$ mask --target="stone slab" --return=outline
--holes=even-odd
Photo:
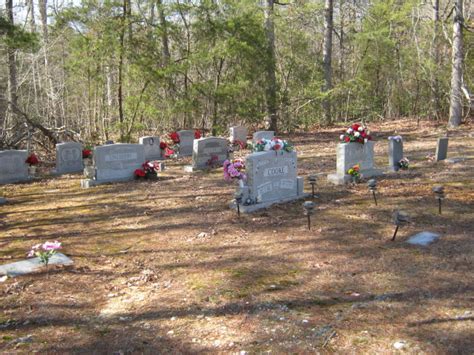
[[[274,138],[274,131],[258,131],[253,134],[252,143],[255,144],[261,139],[266,139],[270,140]]]
[[[1,197],[0,198],[0,205],[3,205],[7,203],[7,200],[5,198]]]
[[[194,130],[182,130],[177,132],[179,136],[180,140],[179,147],[179,156],[192,156],[193,152],[193,142],[195,138],[194,135],[195,134]]]
[[[83,146],[81,143],[73,142],[62,143],[56,144],[56,168],[54,172],[56,174],[62,174],[75,173],[82,172],[84,167],[83,162],[82,154]]]
[[[13,277],[27,274],[31,273],[40,269],[43,265],[38,257],[28,259],[12,263],[6,264],[0,266],[0,275],[7,275]],[[69,265],[73,264],[73,261],[62,253],[57,253],[51,257],[49,263],[51,265]]]
[[[397,140],[393,139],[389,139],[388,156],[389,154],[389,166],[390,170],[394,171],[398,171],[400,169],[399,162],[403,157],[403,140],[401,139]]]
[[[437,240],[440,236],[440,235],[435,233],[424,231],[410,237],[407,241],[407,243],[414,245],[426,246],[432,243]]]
[[[446,159],[447,158],[448,146],[449,138],[447,137],[441,137],[443,138],[438,138],[438,139],[435,156],[435,161],[441,161]]]
[[[162,158],[162,154],[160,147],[160,137],[156,136],[145,136],[139,138],[139,144],[143,145],[144,146],[145,156],[145,160],[151,161],[154,160],[161,160]]]
[[[246,127],[242,126],[232,126],[234,127],[230,127],[230,135],[229,139],[232,144],[236,141],[238,141],[246,143],[247,141],[248,131]]]
[[[145,161],[144,147],[140,144],[127,144],[117,143],[119,144],[114,144],[95,147],[93,155],[93,165],[96,170],[96,176],[95,180],[100,183],[115,182],[125,181],[134,179],[134,171],[142,167],[142,165]]]
[[[446,163],[453,164],[464,162],[466,159],[467,158],[460,157],[452,157],[454,158],[449,158],[443,161]]]
[[[252,205],[240,205],[240,211],[243,213],[251,213],[261,209],[269,207],[276,204],[280,204],[297,200],[309,197],[311,195],[307,193],[301,193],[303,194],[293,197],[281,198]],[[231,204],[231,208],[236,209],[236,206],[235,201]]]
[[[213,137],[207,137],[205,138],[195,139],[193,145],[192,164],[193,170],[201,169],[205,169],[209,168],[209,161],[214,158],[216,166],[222,166],[223,162],[229,158],[229,153],[228,144],[227,140],[223,138]]]
[[[28,154],[26,150],[7,150],[5,151],[0,151],[0,184],[5,184],[26,181],[30,180],[30,177],[28,173],[28,164],[25,162],[27,158]]]

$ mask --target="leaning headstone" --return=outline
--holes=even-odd
[[[274,138],[274,131],[258,131],[253,134],[252,143],[255,144],[261,139],[266,139],[270,140]]]
[[[245,143],[247,142],[248,131],[246,127],[242,126],[234,126],[230,128],[230,135],[229,139],[231,143],[237,142],[237,141]]]
[[[25,181],[29,180],[28,169],[28,164],[25,162],[27,158],[27,150],[8,150],[6,151],[0,151],[0,184],[4,184]]]
[[[302,198],[308,195],[303,192],[304,182],[303,178],[297,175],[297,152],[284,152],[266,151],[253,153],[246,157],[246,169],[247,179],[239,181],[239,191],[242,197],[242,204],[240,208],[241,212],[252,212],[262,208],[265,208],[273,204],[286,202]]]
[[[182,156],[191,156],[193,153],[193,148],[194,134],[195,134],[194,130],[182,130],[177,132],[179,136],[180,140],[179,147],[179,155]]]
[[[440,236],[439,234],[424,231],[410,237],[406,242],[413,245],[417,245],[426,246],[437,240]]]
[[[73,142],[69,142],[65,143],[61,143],[56,145],[56,167],[55,174],[64,174],[71,173],[82,172],[84,167],[83,162],[82,154],[83,146],[81,143]]]
[[[218,166],[221,167],[224,161],[228,159],[229,157],[228,143],[226,139],[214,137],[207,137],[205,138],[195,139],[193,144],[192,165],[191,167],[185,167],[185,171],[190,172],[197,170],[201,170]]]
[[[12,277],[19,276],[31,273],[40,269],[44,266],[43,265],[38,257],[27,259],[22,261],[1,265],[0,266],[0,275],[7,275]],[[73,264],[73,261],[65,255],[61,253],[55,253],[49,260],[49,264],[54,265],[69,265]]]
[[[392,171],[398,171],[400,168],[399,162],[403,159],[403,140],[401,136],[395,136],[393,137],[388,137],[389,143],[389,166]]]
[[[447,158],[448,146],[448,142],[449,138],[447,137],[441,137],[443,138],[439,138],[437,144],[435,157],[435,161],[441,161],[446,159]]]
[[[152,136],[148,136],[144,137],[140,137],[139,140],[139,144],[141,144],[144,146],[145,156],[145,160],[159,160],[163,157],[161,156],[160,141],[160,137]]]
[[[81,180],[81,187],[86,188],[106,183],[125,181],[129,181],[134,179],[134,174],[135,170],[140,168],[145,161],[144,147],[140,144],[120,144],[105,145],[94,148],[93,159],[93,164],[92,168],[94,173],[90,175],[88,179]]]
[[[348,183],[352,180],[351,176],[347,174],[348,169],[359,163],[360,173],[363,178],[367,178],[382,175],[382,171],[374,167],[374,147],[375,143],[372,141],[362,144],[357,142],[345,143],[339,143],[337,146],[337,165],[336,174],[328,174],[328,180],[336,185]]]

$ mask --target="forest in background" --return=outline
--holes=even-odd
[[[242,124],[252,127],[268,127],[283,132],[358,120],[369,121],[404,117],[448,121],[452,115],[454,94],[462,118],[469,118],[474,88],[474,23],[471,0],[372,0],[324,0],[129,0],[111,1],[86,0],[60,4],[46,0],[6,1],[0,6],[0,149],[24,146],[29,136],[33,135],[34,142],[45,147],[63,140],[77,140],[96,143],[111,139],[121,142],[136,141],[140,134],[159,134],[182,128],[197,128],[226,136],[229,125]],[[453,46],[458,49],[457,78],[460,89],[453,92]],[[461,51],[456,33],[456,23],[462,36]]]

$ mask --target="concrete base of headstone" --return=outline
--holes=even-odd
[[[272,200],[254,204],[250,205],[246,205],[240,204],[240,212],[245,213],[250,213],[258,210],[263,209],[275,204],[279,204],[289,202],[308,197],[310,194],[303,192],[304,186],[304,179],[301,177],[297,177],[297,194],[298,195],[284,198],[279,198]],[[230,204],[230,208],[236,209],[237,207],[235,201]]]
[[[327,177],[328,181],[336,185],[343,185],[352,182],[352,176],[347,174],[346,173],[343,177],[339,175],[335,173],[333,174],[329,174]],[[361,171],[361,178],[369,178],[383,175],[383,171],[379,169],[366,169],[368,170]]]
[[[440,236],[439,234],[424,231],[410,237],[406,242],[413,245],[417,245],[426,246],[437,240]]]
[[[44,266],[40,261],[38,257],[33,258],[17,262],[6,264],[0,266],[0,275],[7,275],[13,277],[27,274],[31,273],[40,269]],[[51,257],[49,261],[49,265],[69,265],[73,264],[73,261],[62,253],[57,253]]]
[[[462,157],[456,157],[454,158],[449,158],[443,161],[446,163],[453,164],[464,162],[466,159]]]
[[[81,179],[81,188],[89,188],[101,185],[108,184],[124,182],[128,182],[133,181],[134,178],[130,179],[131,178],[122,178],[120,179],[116,179],[112,181],[111,180],[103,181],[91,179]]]
[[[0,205],[6,204],[7,202],[7,200],[5,198],[1,197],[0,198]]]
[[[192,165],[185,165],[184,168],[184,172],[188,173],[192,173],[196,171],[196,169],[194,169]],[[202,169],[201,170],[202,172]]]

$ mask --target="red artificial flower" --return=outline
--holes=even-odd
[[[360,125],[361,124],[356,124],[358,123],[354,124],[350,127],[355,131],[357,131],[359,129]]]
[[[364,138],[360,137],[357,139],[359,143],[364,143]]]
[[[344,139],[345,142],[350,142],[350,137],[349,136],[345,136]]]
[[[194,135],[195,139],[199,139],[201,138],[201,134],[200,130],[195,130]]]
[[[279,144],[275,144],[273,148],[274,150],[278,150],[281,149],[281,145]]]
[[[360,135],[362,138],[366,138],[367,136],[366,132],[365,131],[364,129],[363,133],[362,131]]]
[[[161,150],[165,150],[168,146],[166,142],[160,142],[160,148]]]
[[[35,154],[33,153],[31,153],[28,157],[25,162],[30,165],[35,165],[39,164],[39,160]]]
[[[83,159],[89,158],[92,154],[92,151],[88,149],[84,149],[82,152],[82,155]]]
[[[180,143],[180,138],[178,133],[177,132],[173,132],[169,134],[169,138],[176,144]]]
[[[165,155],[164,153],[165,158],[168,158],[174,154],[176,153],[171,149],[170,150],[167,146],[167,148],[165,148]]]
[[[141,169],[137,169],[134,171],[134,175],[137,177],[145,177],[145,171]]]

